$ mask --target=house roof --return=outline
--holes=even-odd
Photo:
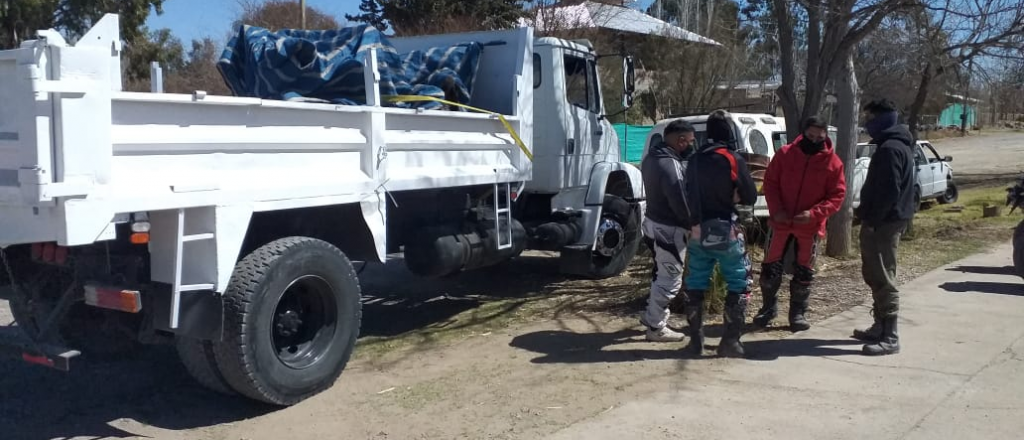
[[[657,36],[692,42],[721,46],[721,44],[711,39],[673,25],[637,10],[622,6],[599,3],[591,1],[585,1],[574,5],[550,7],[539,9],[535,19],[521,19],[519,24],[532,26],[542,32],[575,29],[605,29],[623,32]]]

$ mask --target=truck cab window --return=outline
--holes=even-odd
[[[533,86],[536,90],[541,85],[542,81],[541,56],[540,58],[539,54],[533,53]]]
[[[596,89],[596,75],[591,71],[593,67],[593,63],[589,63],[586,59],[569,55],[564,56],[565,74],[566,94],[568,102],[573,105],[589,111],[594,111],[595,108],[599,108],[594,97]]]

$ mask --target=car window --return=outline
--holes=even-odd
[[[654,134],[651,139],[647,149],[648,153],[655,145],[657,145],[662,142],[663,138],[664,137],[660,134]]]
[[[916,165],[927,165],[928,161],[920,145],[916,145],[914,149],[915,161]]]
[[[768,142],[764,135],[759,130],[751,130],[748,136],[748,142],[752,153],[766,156],[770,154]]]
[[[930,143],[926,143],[923,145],[925,145],[932,156],[928,158],[929,162],[941,162],[942,160],[934,148]]]
[[[777,152],[784,146],[788,143],[788,138],[786,132],[778,131],[772,133],[772,140],[774,151]]]
[[[875,153],[876,146],[872,144],[866,144],[862,145],[858,145],[857,150],[857,158],[869,158]]]

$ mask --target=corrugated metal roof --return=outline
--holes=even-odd
[[[690,31],[678,27],[637,10],[621,6],[586,1],[575,5],[544,8],[539,11],[535,20],[522,19],[520,24],[532,26],[541,32],[562,30],[596,28],[600,28],[647,35],[653,35],[687,41],[721,46],[718,42]]]

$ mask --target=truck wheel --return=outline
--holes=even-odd
[[[638,250],[640,239],[640,218],[639,209],[635,207],[620,197],[606,194],[603,205],[601,218],[596,237],[596,246],[592,262],[591,277],[597,279],[603,279],[616,276],[623,272],[632,261]]]
[[[190,375],[201,385],[213,391],[226,395],[236,395],[224,378],[216,362],[212,342],[187,337],[177,336],[175,342],[176,349],[182,363]]]
[[[216,362],[227,383],[240,394],[253,399],[281,406],[292,405],[328,389],[343,371],[355,347],[361,316],[360,289],[352,263],[339,249],[324,241],[302,237],[288,237],[265,245],[244,258],[236,267],[223,298],[225,309],[224,341],[214,343]]]
[[[948,204],[955,203],[958,199],[958,189],[955,183],[951,180],[948,180],[947,188],[943,195],[938,198],[938,202],[941,204]]]
[[[1016,273],[1021,277],[1024,278],[1024,221],[1022,221],[1016,227],[1013,240],[1013,260]]]

